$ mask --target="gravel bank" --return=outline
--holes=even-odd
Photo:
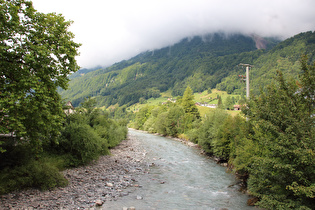
[[[100,206],[106,210],[106,201],[110,201],[117,200],[121,197],[125,196],[142,186],[137,181],[140,176],[148,172],[148,165],[144,160],[146,152],[141,147],[140,143],[129,134],[128,139],[121,142],[120,145],[111,150],[111,156],[103,156],[98,160],[87,166],[65,170],[64,175],[69,181],[69,185],[66,187],[43,192],[38,190],[32,189],[20,192],[11,193],[0,197],[0,209],[85,209]]]

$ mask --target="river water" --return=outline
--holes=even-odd
[[[238,191],[239,187],[235,184],[239,181],[231,174],[226,172],[226,168],[219,165],[211,159],[204,155],[200,154],[200,150],[196,148],[188,146],[178,141],[171,139],[141,132],[137,131],[129,130],[129,134],[141,142],[141,146],[146,155],[146,160],[151,166],[148,174],[141,176],[138,181],[141,186],[127,196],[121,198],[114,202],[105,202],[104,207],[110,209],[118,206],[133,207],[137,209],[226,209],[254,209],[246,204],[248,196]]]

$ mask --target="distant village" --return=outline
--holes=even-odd
[[[216,104],[210,104],[205,102],[201,103],[202,102],[196,102],[195,105],[200,106],[211,108],[216,108],[219,106]],[[168,97],[167,102],[163,102],[162,105],[163,105],[169,102],[174,103],[176,102],[176,99],[170,98],[169,99]],[[235,111],[237,111],[241,110],[241,105],[234,105],[233,107]]]

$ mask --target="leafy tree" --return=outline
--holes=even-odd
[[[229,95],[226,99],[225,104],[224,102],[224,107],[229,110],[232,110],[233,108],[234,102],[232,97],[230,96]]]
[[[145,98],[141,97],[139,100],[140,105],[141,104],[145,104],[146,102]]]
[[[0,129],[1,133],[14,133],[18,140],[22,139],[32,144],[34,150],[40,151],[42,143],[58,135],[63,121],[63,114],[61,98],[57,91],[57,87],[66,88],[68,80],[67,76],[71,72],[78,70],[78,66],[75,59],[80,45],[73,41],[74,35],[68,31],[71,21],[65,21],[64,16],[53,14],[44,14],[36,12],[32,5],[32,2],[24,0],[0,0],[0,56],[1,60],[0,65],[0,113],[1,125]]]
[[[180,106],[171,106],[167,113],[166,124],[166,131],[168,135],[175,137],[180,133],[183,133],[184,127],[184,120],[185,114],[184,109]]]
[[[143,126],[146,121],[150,116],[151,114],[151,110],[154,108],[151,106],[147,106],[149,105],[146,106],[139,110],[140,111],[136,113],[135,120],[135,128],[138,129],[143,129]]]
[[[229,115],[223,121],[221,126],[220,126],[216,129],[217,133],[217,137],[213,139],[211,144],[213,148],[213,152],[215,156],[219,157],[222,159],[227,160],[232,159],[235,157],[236,153],[236,149],[239,143],[246,133],[242,130],[244,126],[244,124],[246,120],[243,118],[239,116],[231,117],[233,116]]]
[[[157,132],[165,136],[168,134],[167,129],[167,123],[165,119],[167,119],[167,115],[168,113],[166,112],[162,112],[164,113],[160,113],[156,119],[155,128]]]
[[[250,175],[248,182],[250,192],[261,199],[258,204],[264,208],[282,209],[291,208],[312,208],[315,194],[315,184],[314,180],[315,174],[315,157],[314,152],[315,148],[314,123],[315,63],[308,66],[306,57],[301,58],[302,68],[302,73],[300,76],[300,83],[293,80],[286,81],[281,72],[278,72],[277,83],[269,86],[266,93],[261,93],[261,96],[252,99],[245,111],[254,127],[254,133],[252,142],[260,149],[252,154],[253,157],[249,167]]]
[[[80,105],[82,109],[78,111],[85,113],[87,116],[91,115],[91,114],[94,110],[96,107],[96,103],[97,103],[95,99],[90,97],[86,98],[85,98],[83,102]]]
[[[221,127],[223,126],[225,121],[228,116],[228,115],[224,110],[220,109],[215,109],[215,110],[208,113],[207,114],[201,125],[199,129],[198,143],[206,153],[210,154],[214,154],[214,145],[216,145],[215,141],[217,141],[219,132]]]

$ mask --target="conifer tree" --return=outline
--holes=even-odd
[[[260,96],[252,99],[245,111],[248,114],[250,121],[254,126],[253,142],[258,146],[259,151],[253,154],[255,160],[250,163],[250,176],[248,182],[249,190],[260,199],[259,205],[264,208],[278,209],[299,208],[307,209],[312,207],[315,195],[315,157],[314,153],[315,149],[314,135],[315,127],[314,121],[315,69],[315,62],[312,66],[307,64],[307,59],[305,56],[301,59],[302,67],[302,71],[299,82],[292,80],[286,81],[281,72],[278,72],[277,83],[268,87],[268,91]]]
[[[188,114],[188,113],[199,119],[200,118],[200,114],[198,109],[195,104],[194,99],[194,97],[192,89],[188,86],[185,91],[182,99],[181,100],[181,104],[184,109],[185,113]]]
[[[218,108],[223,108],[223,105],[221,96],[218,95],[217,97],[218,99]]]

